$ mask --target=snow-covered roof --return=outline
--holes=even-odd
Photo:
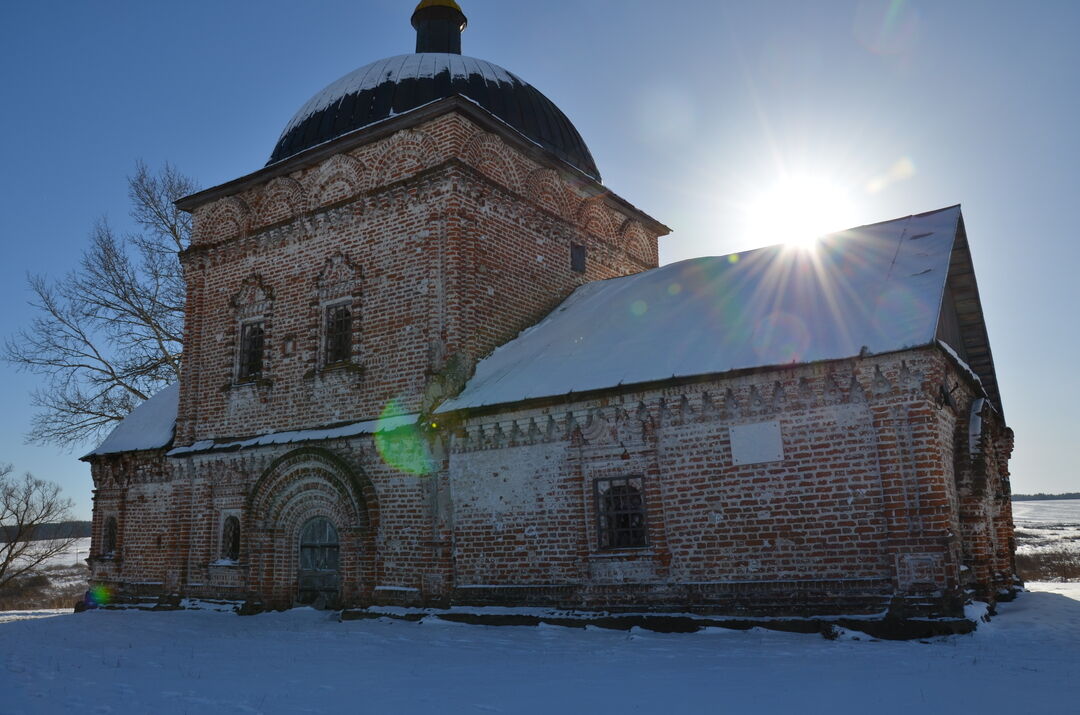
[[[637,274],[583,285],[547,317],[478,363],[474,376],[459,395],[440,406],[440,412],[689,376],[887,352],[934,343],[952,251],[960,222],[960,207],[955,207],[847,230],[821,238],[815,250],[779,245],[727,256],[690,259]]]
[[[515,75],[499,66],[487,61],[457,54],[443,53],[426,53],[422,54],[406,54],[389,57],[373,62],[349,73],[330,84],[310,98],[295,114],[282,132],[283,137],[309,117],[340,102],[343,97],[373,90],[385,83],[395,84],[404,79],[413,79],[417,77],[432,78],[446,72],[452,80],[466,80],[474,76],[491,85],[517,85],[526,83]]]
[[[129,452],[167,448],[172,441],[178,409],[179,385],[173,384],[161,390],[136,408],[116,427],[99,447],[82,458]],[[177,456],[210,451],[226,451],[249,447],[323,440],[392,431],[416,423],[419,417],[416,413],[383,417],[376,420],[361,421],[330,427],[269,433],[245,439],[204,440],[170,450],[167,456]]]
[[[179,387],[177,382],[162,389],[137,407],[117,425],[104,441],[93,451],[86,455],[87,457],[135,451],[160,449],[169,445],[173,438],[178,405]]]

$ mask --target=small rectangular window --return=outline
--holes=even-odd
[[[240,523],[238,517],[234,515],[229,515],[224,520],[222,529],[221,548],[221,560],[237,561],[239,557],[240,545]]]
[[[573,243],[571,245],[571,267],[574,272],[584,273],[586,270],[586,246]]]
[[[641,477],[597,478],[594,483],[594,492],[597,516],[598,544],[600,549],[610,549],[643,547],[648,545],[645,512],[643,482]]]
[[[241,334],[238,373],[239,381],[250,381],[261,377],[264,366],[264,325],[262,321],[244,323],[241,327]]]
[[[325,336],[325,364],[345,363],[351,360],[352,337],[351,312],[349,305],[337,305],[328,307],[326,313]]]

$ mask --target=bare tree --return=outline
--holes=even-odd
[[[21,479],[13,477],[11,465],[0,465],[0,596],[19,578],[27,576],[38,570],[50,560],[69,550],[75,544],[76,536],[48,534],[51,538],[43,539],[45,526],[70,520],[71,500],[60,497],[60,487],[53,483],[36,479],[27,472]]]
[[[30,325],[5,341],[3,357],[6,361],[44,378],[44,384],[32,394],[37,409],[28,438],[31,442],[73,446],[99,436],[160,388],[179,379],[185,290],[178,254],[190,244],[191,216],[175,208],[174,201],[197,190],[196,183],[169,165],[154,174],[141,162],[128,182],[132,218],[141,231],[120,236],[104,218],[93,227],[90,244],[77,268],[62,279],[53,281],[39,275],[28,277],[36,316]]]

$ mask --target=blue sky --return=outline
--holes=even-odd
[[[821,230],[837,229],[962,203],[1008,421],[1018,435],[1012,468],[1014,491],[1080,491],[1080,471],[1067,447],[1077,431],[1080,385],[1074,365],[1080,352],[1076,267],[1080,251],[1071,211],[1080,183],[1080,81],[1080,3],[881,0],[698,2],[460,0],[470,20],[462,51],[503,65],[540,89],[567,113],[588,143],[609,188],[675,229],[661,244],[661,261],[727,253],[773,242],[762,227],[813,209]],[[110,2],[8,3],[0,11],[0,150],[5,161],[0,172],[1,336],[28,323],[26,273],[60,275],[75,265],[94,221],[104,214],[120,227],[127,225],[126,179],[140,158],[154,167],[168,160],[209,187],[262,167],[291,114],[323,85],[376,58],[413,51],[412,0],[191,2],[184,3]],[[83,517],[89,516],[90,472],[70,454],[23,444],[35,380],[0,364],[0,461],[61,483]],[[778,186],[828,186],[817,207],[800,204]]]

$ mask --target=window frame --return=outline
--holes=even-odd
[[[355,324],[355,310],[353,298],[339,300],[322,303],[321,328],[321,341],[322,365],[325,369],[353,363]],[[344,359],[331,359],[330,351],[331,327],[331,316],[337,309],[344,309],[348,311],[348,327],[343,331],[346,339],[344,348],[346,355]]]
[[[235,374],[237,384],[245,384],[252,383],[264,378],[267,369],[266,320],[262,317],[241,320],[239,324]],[[251,361],[249,353],[250,348],[249,337],[249,331],[256,327],[260,328],[258,362],[259,368],[257,372],[249,371]]]
[[[235,563],[239,562],[241,549],[242,533],[242,527],[239,516],[236,513],[223,513],[220,530],[219,559],[223,561],[229,561]],[[230,523],[235,523],[235,529],[232,540],[234,544],[229,544],[229,527]],[[235,546],[235,553],[233,553],[232,546]]]
[[[648,548],[650,544],[648,529],[649,523],[645,495],[645,477],[638,474],[610,477],[598,477],[593,480],[593,490],[597,548],[602,551],[611,551]],[[636,490],[638,503],[635,508],[613,507],[607,500],[611,498],[610,491],[619,488]],[[632,543],[621,543],[620,534],[636,534],[640,536],[631,539]],[[612,522],[616,519],[621,520],[626,519],[624,525]],[[632,494],[626,493],[622,498],[632,498]],[[640,523],[634,524],[634,517],[639,517]]]
[[[110,514],[105,517],[102,528],[102,535],[101,546],[99,556],[102,558],[112,559],[116,556],[119,550],[119,524],[118,519],[114,514]]]

